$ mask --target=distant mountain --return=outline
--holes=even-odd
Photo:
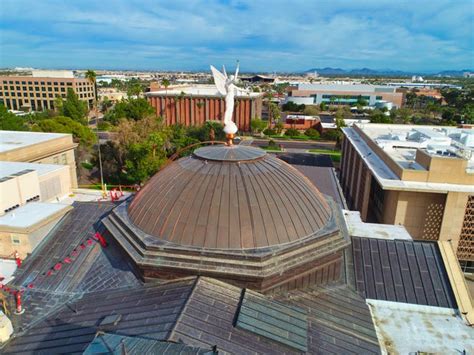
[[[409,77],[414,75],[429,76],[443,76],[458,77],[462,77],[465,72],[474,72],[468,69],[462,70],[449,70],[438,72],[425,73],[415,72],[408,72],[404,71],[387,69],[381,70],[375,70],[367,68],[354,69],[348,70],[337,68],[326,67],[324,68],[313,68],[305,71],[305,73],[311,73],[316,72],[323,76],[342,76],[346,75],[351,76],[382,76],[405,77]]]

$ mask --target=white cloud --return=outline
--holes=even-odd
[[[245,68],[258,70],[302,70],[316,66],[338,66],[348,68],[361,67],[427,70],[473,67],[474,50],[473,25],[473,2],[469,0],[407,1],[302,1],[232,1],[224,3],[218,0],[160,1],[50,1],[2,0],[0,41],[3,49],[0,65],[37,65],[34,61],[60,66],[76,66],[185,69],[205,68],[210,61],[231,63],[238,57]],[[36,56],[21,56],[34,50]]]

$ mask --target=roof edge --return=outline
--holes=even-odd
[[[472,300],[464,277],[456,256],[452,245],[451,241],[437,241],[438,245],[454,295],[461,315],[469,326],[474,326],[474,308]]]

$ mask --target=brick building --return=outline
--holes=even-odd
[[[217,89],[213,86],[188,86],[178,87],[166,90],[163,87],[157,90],[152,86],[146,95],[150,103],[156,110],[157,115],[162,116],[168,125],[177,124],[182,124],[186,126],[201,125],[208,120],[223,120],[225,109],[225,101],[223,96],[218,93]],[[252,118],[261,117],[262,111],[262,94],[241,92],[235,99],[235,103],[233,119],[241,131],[250,131],[250,122]]]

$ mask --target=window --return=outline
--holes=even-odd
[[[41,85],[45,85],[45,82],[41,82]]]
[[[51,98],[53,98],[53,94],[51,93],[50,93],[47,95]]]
[[[15,81],[15,84],[20,84],[20,82],[19,81]]]
[[[59,157],[58,156],[54,156],[53,159],[53,164],[59,164]]]
[[[26,84],[26,81],[24,81],[20,82],[24,85]]]
[[[47,97],[45,92],[44,94],[43,92],[42,97],[46,98],[44,97]]]
[[[46,89],[43,85],[43,87],[41,87],[41,91],[46,91]]]
[[[58,86],[57,88],[56,86],[54,89],[55,92],[58,92],[59,90]]]
[[[376,100],[382,100],[382,96],[376,96]]]
[[[16,90],[21,90],[21,87],[20,86],[16,86]]]
[[[65,92],[65,88],[62,87],[61,90],[61,92]]]
[[[32,85],[32,81],[28,81],[28,85]]]
[[[63,153],[61,156],[61,160],[62,164],[67,164],[67,157],[66,153]]]
[[[33,91],[33,87],[29,86],[31,87],[28,87],[29,92],[30,91]]]
[[[47,85],[51,85],[52,83],[51,82],[47,82]]]
[[[35,87],[35,91],[39,91],[40,90],[39,87]]]
[[[48,91],[52,91],[52,87],[48,87]]]
[[[12,234],[11,237],[12,244],[18,245],[21,244],[20,237],[18,235]]]
[[[22,87],[23,91],[26,91],[28,89],[26,88],[28,87],[24,86]]]

